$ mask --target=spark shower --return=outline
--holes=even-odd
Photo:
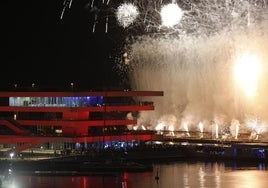
[[[268,79],[266,78],[268,66],[268,12],[266,0],[213,0],[198,1],[190,0],[174,1],[156,0],[148,1],[130,0],[125,2],[131,4],[133,13],[125,14],[130,16],[127,23],[122,25],[129,33],[126,42],[125,50],[121,52],[122,57],[117,63],[119,72],[127,73],[133,90],[164,90],[164,97],[155,99],[146,98],[142,100],[155,100],[155,112],[141,112],[137,124],[131,128],[141,127],[145,129],[171,130],[169,131],[182,130],[186,131],[189,137],[189,131],[207,132],[212,131],[214,138],[220,138],[228,134],[233,138],[237,139],[242,132],[247,132],[252,139],[267,138],[268,104]],[[178,23],[171,26],[164,26],[161,21],[161,8],[171,3],[179,6],[182,13]],[[113,11],[118,20],[117,7],[122,7],[118,1],[102,1],[106,8]],[[139,33],[136,37],[130,33],[134,31]],[[94,1],[90,1],[93,8]]]
[[[252,5],[250,1],[206,1],[202,3],[192,4],[188,9],[184,10],[184,16],[179,24],[165,33],[152,36],[143,36],[134,41],[129,49],[129,55],[128,70],[132,88],[138,90],[164,90],[164,98],[154,99],[156,108],[154,113],[141,112],[139,120],[139,124],[151,129],[163,130],[186,130],[188,137],[190,131],[211,132],[214,138],[223,138],[227,135],[237,139],[240,133],[247,133],[250,139],[259,139],[260,134],[264,140],[267,134],[268,106],[267,99],[268,81],[266,77],[268,58],[267,54],[268,44],[267,9],[265,3]]]

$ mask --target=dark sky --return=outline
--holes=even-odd
[[[88,90],[98,88],[112,87],[119,85],[120,79],[114,68],[114,57],[118,56],[123,43],[123,35],[119,28],[115,23],[115,18],[110,18],[108,27],[109,31],[105,34],[105,22],[99,15],[99,20],[94,33],[92,32],[94,16],[86,6],[87,1],[83,0],[74,0],[71,8],[66,10],[63,19],[59,19],[63,8],[63,0],[23,0],[21,1],[6,1],[2,7],[4,13],[2,26],[4,33],[2,36],[4,43],[3,49],[1,79],[0,89],[10,88],[16,83],[20,86],[26,87],[34,83],[40,87],[68,87],[70,82],[74,82],[76,86],[81,89]]]

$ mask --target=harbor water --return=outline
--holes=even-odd
[[[69,188],[174,188],[172,187],[181,188],[250,188],[254,187],[259,188],[266,188],[268,184],[268,168],[265,163],[254,163],[250,164],[248,163],[244,164],[238,163],[232,161],[228,162],[213,162],[183,161],[178,161],[174,162],[163,162],[153,163],[153,171],[135,173],[131,172],[104,173],[83,176],[71,175],[66,176],[48,175],[43,176],[37,175],[25,175],[16,174],[14,168],[14,176],[11,188],[56,188],[60,187]]]

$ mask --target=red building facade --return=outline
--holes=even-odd
[[[151,101],[142,101],[143,98],[150,97],[158,97],[163,96],[163,91],[108,91],[104,92],[0,92],[0,145],[12,144],[16,144],[16,150],[21,150],[35,146],[43,143],[52,142],[67,142],[72,143],[109,141],[118,140],[148,140],[153,139],[157,136],[151,131],[132,131],[127,129],[127,125],[137,125],[137,118],[134,116],[141,111],[154,111],[154,103]],[[131,113],[131,118],[127,118],[129,113]]]

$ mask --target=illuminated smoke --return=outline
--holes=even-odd
[[[108,21],[112,20],[110,13],[114,14],[119,25],[126,29],[132,26],[126,41],[126,50],[119,53],[128,55],[123,58],[123,64],[118,63],[119,71],[127,72],[133,90],[164,90],[164,97],[158,98],[144,98],[143,100],[155,101],[155,112],[141,112],[138,121],[138,126],[153,130],[161,122],[164,126],[168,126],[163,117],[175,117],[176,120],[172,126],[175,130],[183,130],[185,122],[189,131],[198,129],[198,123],[202,121],[204,132],[211,131],[212,124],[217,123],[219,136],[223,133],[223,127],[230,126],[232,120],[237,120],[239,124],[239,132],[246,130],[250,132],[255,132],[259,140],[259,134],[267,132],[268,110],[268,102],[267,98],[268,88],[268,80],[263,76],[268,74],[268,66],[263,62],[268,62],[268,56],[267,52],[268,46],[268,21],[267,0],[230,0],[198,1],[190,0],[178,1],[172,0],[172,4],[176,2],[184,13],[179,22],[171,27],[162,27],[160,11],[162,7],[170,3],[170,0],[158,0],[142,1],[138,0],[120,1],[99,1],[89,0],[89,10],[94,8],[99,11],[94,16],[94,33],[96,24],[104,17],[105,27],[104,31],[108,32]],[[253,96],[249,98],[240,87],[241,83],[235,83],[233,72],[235,62],[244,52],[249,52],[257,56],[261,63],[262,75],[257,79],[258,83]],[[65,0],[63,6],[62,17],[66,9],[71,7],[72,0]],[[257,128],[253,128],[247,119],[255,119],[259,119]],[[138,36],[132,36],[131,31],[135,31]],[[236,131],[232,136],[239,135]],[[248,72],[250,78],[253,72]]]
[[[263,76],[258,79],[258,93],[255,97],[250,98],[242,91],[234,81],[234,65],[237,58],[246,51],[257,55],[262,64],[262,70],[264,74],[268,72],[268,66],[264,63],[268,61],[267,48],[268,50],[268,35],[267,31],[268,19],[266,8],[264,4],[260,5],[260,1],[252,5],[243,1],[234,1],[233,4],[222,5],[217,8],[220,3],[211,5],[207,7],[199,5],[192,4],[192,14],[189,14],[190,10],[186,12],[180,24],[176,29],[177,34],[143,36],[130,43],[128,47],[131,57],[127,66],[132,89],[135,90],[160,90],[164,91],[164,97],[158,98],[152,98],[146,97],[142,99],[155,101],[155,111],[145,117],[142,112],[140,116],[144,122],[149,122],[150,126],[147,128],[153,128],[158,124],[158,120],[167,115],[172,115],[176,117],[176,121],[174,125],[174,130],[185,130],[186,124],[189,131],[193,130],[197,130],[198,124],[201,120],[204,124],[204,132],[213,131],[216,137],[220,138],[225,127],[230,127],[232,120],[236,120],[241,123],[232,136],[235,138],[239,135],[237,130],[250,132],[254,130],[256,134],[267,132],[267,127],[265,123],[268,119],[268,103],[266,96],[268,89],[268,80]],[[259,117],[262,124],[261,128],[251,130],[247,124],[246,120],[248,116],[252,114]],[[248,11],[251,10],[251,23],[248,27]],[[204,8],[204,10],[193,10],[198,6]],[[252,11],[258,9],[258,12]],[[212,120],[215,124],[211,123]]]
[[[248,52],[244,54],[241,54],[241,56],[238,56],[234,66],[235,80],[237,83],[238,87],[240,87],[248,96],[252,97],[257,95],[257,86],[259,79],[261,75],[261,67],[259,58],[251,52]]]

